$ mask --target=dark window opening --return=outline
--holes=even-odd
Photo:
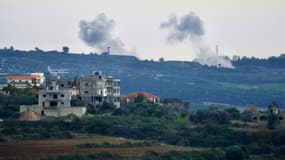
[[[282,121],[283,119],[283,117],[279,117],[279,120]]]
[[[50,107],[56,107],[57,106],[57,102],[55,101],[51,101],[50,103]]]
[[[44,97],[46,97],[45,93],[43,96]]]
[[[102,102],[102,97],[95,97],[95,100],[99,102]]]
[[[260,119],[262,121],[266,121],[267,119],[267,117],[263,116],[261,116]]]
[[[53,99],[57,99],[58,97],[59,96],[55,94],[54,96],[53,94]]]
[[[61,97],[64,97],[64,94],[61,94]]]

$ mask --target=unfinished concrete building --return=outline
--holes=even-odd
[[[91,75],[86,76],[80,79],[80,81],[79,94],[81,99],[85,104],[96,105],[100,104],[104,102],[108,102],[120,107],[120,79],[118,79],[111,77],[107,77],[103,76],[101,72],[96,72]]]
[[[28,110],[29,110],[41,115],[43,117],[47,117],[51,116],[58,117],[65,116],[71,114],[73,114],[79,117],[81,117],[85,114],[87,110],[86,107],[82,107],[76,106],[71,107],[71,101],[72,93],[68,90],[59,88],[59,81],[58,77],[53,77],[44,89],[40,89],[38,97],[39,95],[38,105],[26,106],[25,105],[21,106],[20,107],[20,113],[24,112]]]

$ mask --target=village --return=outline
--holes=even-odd
[[[19,112],[20,114],[19,121],[37,121],[47,117],[61,117],[70,115],[74,115],[78,117],[81,117],[87,114],[87,106],[95,108],[99,105],[106,103],[110,104],[116,108],[120,108],[121,102],[126,103],[130,103],[135,101],[135,99],[141,96],[149,102],[162,105],[159,97],[143,91],[135,91],[126,95],[121,95],[120,79],[111,76],[107,76],[100,72],[93,72],[92,74],[83,76],[84,77],[69,79],[61,79],[60,74],[66,72],[62,70],[53,69],[49,67],[48,69],[49,73],[47,78],[44,73],[31,73],[23,75],[9,75],[5,76],[6,80],[6,84],[1,86],[2,88],[6,86],[14,87],[18,89],[37,88],[38,90],[38,104],[30,105],[19,105]],[[273,114],[278,116],[278,120],[281,125],[285,125],[285,112],[281,110],[276,106],[274,105],[267,110],[259,110],[253,107],[249,107],[249,114],[247,120],[257,126],[266,127],[269,119],[269,115]],[[167,105],[177,105],[172,103],[171,103]],[[183,104],[178,104],[180,108]],[[1,93],[10,94],[4,92]]]
[[[60,79],[59,73],[52,71],[48,80],[43,73],[30,73],[26,75],[8,75],[5,77],[7,81],[5,86],[9,86],[14,87],[18,89],[24,89],[36,87],[39,91],[38,92],[38,104],[32,105],[20,105],[19,111],[21,115],[19,120],[28,121],[32,121],[39,120],[45,117],[57,117],[66,116],[70,114],[80,117],[86,115],[87,110],[86,106],[90,105],[94,107],[103,103],[106,102],[118,108],[120,107],[120,101],[130,102],[134,101],[135,98],[141,95],[149,101],[155,103],[159,103],[159,97],[146,92],[136,92],[130,93],[124,96],[121,96],[120,91],[120,79],[110,76],[106,76],[99,72],[94,72],[93,74],[87,75],[78,79],[68,80],[64,79]],[[71,104],[71,101],[75,101],[80,102],[81,106],[75,106]]]
[[[273,102],[266,111],[259,110],[254,106],[249,106],[242,112],[234,108],[228,108],[222,109],[214,106],[207,109],[189,110],[190,103],[176,98],[162,98],[143,91],[129,93],[121,96],[121,81],[118,77],[106,76],[101,72],[97,72],[77,78],[69,79],[61,79],[60,74],[50,68],[50,73],[47,77],[44,73],[31,73],[23,75],[5,75],[6,83],[2,89],[0,94],[8,96],[14,91],[37,91],[37,104],[20,105],[18,109],[18,116],[14,118],[8,118],[0,122],[0,153],[6,157],[18,159],[25,157],[29,159],[44,159],[44,157],[61,159],[68,157],[79,160],[78,156],[85,157],[96,156],[105,159],[111,157],[115,159],[146,158],[157,159],[157,156],[170,156],[179,157],[182,153],[186,157],[195,157],[195,152],[200,153],[199,157],[206,155],[225,157],[226,160],[232,160],[233,151],[240,155],[237,160],[243,159],[247,156],[263,156],[270,151],[280,155],[279,144],[283,142],[285,112],[279,109],[278,105]],[[218,150],[212,151],[204,146],[221,147],[226,153],[222,153]],[[232,147],[231,144],[238,144],[245,147],[245,151],[240,147]],[[19,147],[19,152],[14,153],[10,152],[15,147]],[[259,141],[263,145],[257,146],[255,141]],[[153,153],[149,156],[149,148]],[[108,151],[104,155],[101,150]],[[33,152],[36,148],[40,152]],[[272,138],[261,138],[264,136]],[[271,144],[267,144],[269,140]]]

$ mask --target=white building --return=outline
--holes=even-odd
[[[86,107],[71,107],[71,103],[70,105],[72,94],[69,90],[61,89],[59,87],[58,82],[58,78],[56,77],[47,85],[45,89],[39,91],[39,94],[38,105],[28,106],[20,106],[20,113],[29,110],[31,110],[39,114],[44,117],[46,116],[47,117],[51,116],[56,117],[65,116],[69,114],[73,114],[79,117],[82,117],[87,111]]]
[[[42,73],[30,73],[30,75],[9,75],[5,76],[6,82],[9,85],[13,86],[17,88],[22,88],[20,89],[35,87],[39,87],[44,84],[45,80],[44,74]]]

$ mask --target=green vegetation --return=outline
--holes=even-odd
[[[38,89],[37,88],[23,89],[18,89],[14,87],[10,86],[3,88],[3,92],[6,92],[7,94],[0,93],[0,118],[14,118],[14,119],[18,117],[19,107],[21,105],[28,105],[37,104],[38,99],[37,97],[38,93]]]
[[[210,149],[206,151],[186,152],[179,151],[174,152],[158,153],[150,151],[141,156],[134,158],[139,159],[199,159],[203,160],[209,159],[235,160],[250,159],[258,160],[268,158],[276,160],[284,158],[285,128],[278,128],[274,130],[251,130],[249,125],[240,126],[232,125],[231,120],[241,121],[247,115],[252,112],[256,112],[256,108],[253,106],[248,107],[243,113],[234,108],[221,109],[216,107],[211,107],[207,109],[201,109],[194,112],[188,112],[185,101],[178,102],[174,99],[170,99],[160,104],[139,101],[132,103],[122,103],[121,108],[114,108],[112,105],[105,103],[89,111],[89,115],[82,118],[77,118],[73,115],[59,118],[48,118],[35,122],[22,122],[9,118],[0,123],[0,141],[10,141],[46,139],[63,139],[72,138],[77,134],[97,134],[141,140],[144,142],[128,142],[119,144],[107,143],[84,143],[76,146],[80,148],[122,148],[143,147],[158,146],[162,144],[182,146],[205,147]],[[126,159],[131,157],[119,156],[107,153],[100,155],[96,154],[80,155],[68,155],[46,158],[50,159]],[[154,141],[158,143],[149,143]]]
[[[104,159],[105,160],[110,160],[108,159],[112,160],[116,159],[117,160],[122,159],[122,157],[120,155],[106,152],[104,152],[100,153],[89,154],[81,155],[66,155],[50,157],[46,158],[42,158],[41,160],[94,160],[98,159],[100,160]]]
[[[284,85],[285,77],[285,56],[281,55],[277,57],[270,57],[266,59],[259,59],[254,57],[250,58],[244,57],[241,60],[233,62],[235,69],[220,68],[204,66],[194,62],[180,61],[159,61],[140,60],[133,56],[125,56],[113,55],[103,56],[96,54],[62,54],[62,51],[47,51],[37,50],[27,51],[4,49],[0,49],[0,58],[7,60],[1,67],[1,72],[11,74],[24,74],[32,71],[45,72],[47,67],[50,66],[57,68],[64,68],[72,70],[65,78],[72,78],[79,75],[89,74],[96,70],[104,71],[105,74],[120,78],[123,82],[121,86],[122,94],[126,94],[133,91],[146,91],[162,97],[177,97],[182,99],[186,99],[197,102],[203,102],[207,101],[224,103],[238,106],[242,106],[253,103],[259,106],[265,106],[274,99],[281,105],[284,101],[285,89]],[[63,53],[69,53],[66,47]]]
[[[143,147],[156,146],[160,146],[160,144],[153,142],[128,142],[116,144],[109,143],[107,142],[103,142],[102,144],[94,143],[86,143],[77,145],[77,147],[82,148],[99,148],[103,147],[108,148],[122,148],[139,147]]]

